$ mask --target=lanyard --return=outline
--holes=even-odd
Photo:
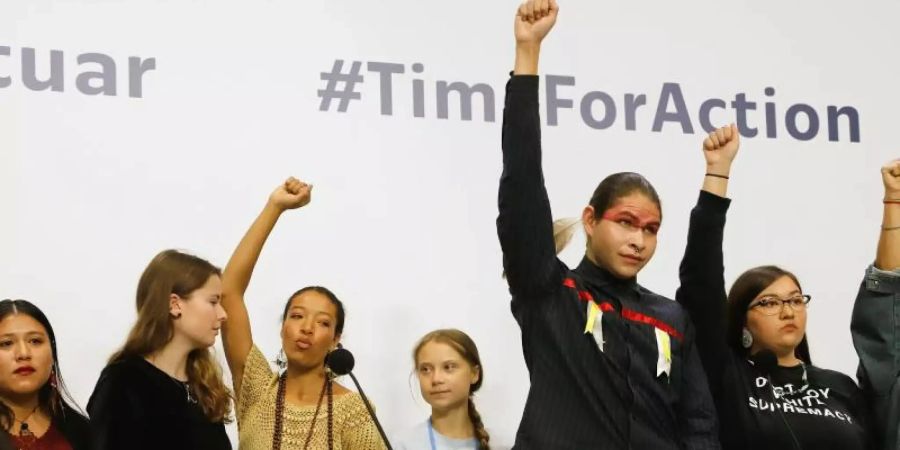
[[[431,450],[437,450],[435,440],[432,423],[431,419],[429,416],[428,425],[428,430],[430,445]]]

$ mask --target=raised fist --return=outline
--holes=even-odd
[[[515,35],[517,43],[524,44],[539,44],[549,32],[555,24],[559,9],[556,0],[527,0],[519,6],[516,17],[515,24]]]
[[[740,146],[740,135],[735,124],[731,124],[709,133],[703,144],[704,157],[708,168],[718,168],[726,171],[730,170],[731,164],[735,158]]]
[[[900,159],[896,159],[886,164],[881,170],[886,196],[890,199],[900,199]]]
[[[312,185],[307,184],[293,177],[290,177],[273,191],[269,198],[269,203],[280,210],[285,210],[298,208],[307,205],[311,199],[311,195]]]

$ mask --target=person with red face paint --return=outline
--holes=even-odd
[[[638,273],[653,258],[662,217],[659,197],[650,183],[638,173],[616,173],[605,178],[595,190],[581,217],[588,244],[582,262],[572,270],[557,258],[551,211],[542,171],[537,65],[542,41],[556,21],[559,10],[555,0],[530,0],[521,5],[515,16],[516,59],[514,72],[507,84],[502,136],[503,172],[500,180],[498,230],[506,277],[512,297],[512,312],[520,327],[523,351],[532,382],[515,441],[515,449],[719,449],[715,410],[696,349],[694,330],[688,317],[678,304],[645,288],[636,282]]]
[[[282,349],[277,363],[285,370],[279,374],[272,370],[267,360],[253,342],[244,296],[264,244],[279,218],[285,211],[302,207],[310,203],[312,186],[291,177],[274,190],[264,208],[236,248],[223,273],[223,305],[230,318],[223,326],[223,342],[228,363],[231,370],[236,396],[240,449],[245,450],[290,450],[323,449],[366,450],[383,448],[381,438],[360,395],[333,381],[334,376],[325,364],[326,356],[339,345],[345,321],[343,304],[332,291],[320,286],[308,286],[292,294],[283,308],[281,329]]]
[[[47,317],[38,307],[29,301],[5,299],[0,302],[0,419],[4,432],[0,437],[0,448],[70,450],[91,450],[90,423],[73,400],[64,383],[60,368],[56,335]]]
[[[472,397],[482,386],[484,373],[478,350],[473,340],[465,333],[456,329],[440,329],[428,333],[418,342],[413,351],[414,365],[422,396],[431,407],[431,415],[427,421],[409,431],[393,446],[398,450],[490,450],[490,437],[483,424]]]
[[[900,309],[900,158],[886,164],[881,171],[884,188],[882,225],[874,264],[868,268],[861,284],[852,315],[851,328],[854,343],[860,362],[857,374],[867,399],[873,410],[875,440],[879,442],[879,448],[886,450],[900,450],[900,317],[897,313]]]
[[[869,410],[861,391],[849,376],[815,366],[811,360],[806,335],[808,305],[812,297],[804,293],[796,276],[776,266],[763,266],[748,270],[738,277],[726,297],[722,244],[725,221],[730,200],[725,198],[732,166],[740,145],[740,137],[736,127],[732,125],[711,132],[703,143],[706,171],[698,202],[691,214],[687,244],[680,270],[681,286],[675,297],[690,314],[697,329],[698,347],[719,414],[723,449],[823,449],[860,450],[872,448],[873,440],[868,424]]]

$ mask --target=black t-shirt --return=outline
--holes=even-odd
[[[142,358],[128,358],[108,365],[102,372],[88,405],[94,439],[94,450],[161,450],[231,450],[231,445],[222,422],[211,422],[204,414],[199,404],[189,400],[185,385],[154,366]]]
[[[778,436],[777,442],[784,442],[783,435],[792,436],[789,448],[816,449],[854,450],[866,448],[866,431],[863,424],[865,414],[859,391],[852,379],[840,373],[813,367],[806,367],[807,381],[803,379],[804,367],[800,365],[792,367],[775,367],[768,378],[759,373],[754,377],[747,395],[747,404],[751,410],[752,421],[759,424],[760,442],[771,441],[765,436]]]

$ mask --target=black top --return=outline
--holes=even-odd
[[[806,366],[808,387],[803,390],[803,366],[774,368],[771,372],[757,367],[727,344],[725,329],[727,300],[723,275],[722,237],[729,200],[701,190],[698,202],[691,215],[687,246],[680,270],[681,286],[676,297],[690,314],[697,328],[698,347],[720,416],[721,437],[724,449],[792,449],[819,450],[851,450],[871,448],[867,431],[867,409],[860,390],[851,378],[838,372],[810,366]]]
[[[188,400],[185,385],[154,366],[142,358],[128,358],[109,365],[103,370],[88,404],[96,450],[160,450],[223,450],[232,448],[222,423],[212,423],[207,419],[199,405]]]
[[[532,383],[514,445],[516,449],[712,449],[719,448],[714,407],[694,343],[694,329],[679,305],[640,286],[633,280],[620,280],[585,259],[575,270],[569,270],[555,255],[550,207],[542,176],[537,76],[513,76],[507,84],[503,129],[503,173],[500,181],[498,230],[512,301],[512,311],[521,329],[523,350]],[[591,303],[604,312],[598,320],[603,329],[592,328],[596,333],[585,333]],[[668,372],[659,373],[657,366],[665,342],[671,346],[671,365]]]
[[[91,430],[89,421],[84,415],[65,404],[64,404],[59,414],[55,415],[52,420],[55,427],[63,434],[73,450],[87,450],[91,449]]]

